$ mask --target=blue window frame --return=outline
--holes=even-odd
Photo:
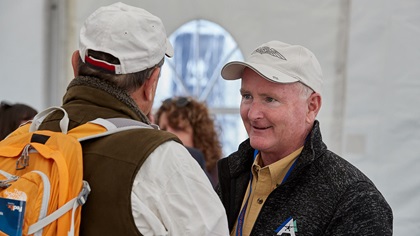
[[[215,119],[217,127],[219,128],[220,139],[222,143],[224,156],[236,150],[238,144],[246,138],[247,136],[239,114],[239,106],[241,98],[239,93],[240,85],[240,80],[230,81],[226,81],[221,78],[220,73],[221,69],[227,62],[235,60],[243,60],[243,56],[236,43],[229,33],[217,24],[206,20],[199,19],[188,22],[176,30],[169,38],[174,48],[175,54],[173,58],[166,58],[165,63],[162,69],[154,105],[154,109],[158,108],[163,100],[169,97],[180,96],[191,96],[206,103]]]

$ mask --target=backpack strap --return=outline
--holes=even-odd
[[[92,139],[109,135],[114,133],[135,129],[158,129],[160,128],[156,125],[149,125],[145,123],[135,120],[124,118],[110,118],[108,119],[98,118],[94,120],[87,123],[99,125],[105,128],[106,130],[107,131],[91,135],[81,137],[77,137],[80,142],[85,140]]]
[[[136,120],[125,118],[110,118],[106,119],[98,118],[87,123],[96,124],[106,128],[107,131],[100,134],[77,138],[80,141],[105,136],[114,133],[135,128],[150,128],[159,129],[159,127],[153,124],[149,125],[145,123]],[[70,131],[68,130],[69,122],[69,118],[67,113],[64,108],[57,106],[52,106],[38,113],[33,119],[29,128],[29,132],[33,132],[39,129],[39,127],[47,116],[53,112],[59,110],[64,114],[59,123],[60,129],[62,133],[66,134]]]
[[[87,181],[83,181],[83,186],[81,191],[78,196],[72,199],[55,211],[44,218],[33,224],[29,226],[28,231],[28,235],[34,234],[35,233],[54,221],[69,211],[72,210],[72,218],[71,222],[70,231],[68,232],[68,236],[73,236],[74,234],[74,221],[75,213],[77,208],[85,203],[87,199],[87,197],[91,190],[89,185]]]
[[[67,134],[68,130],[69,120],[67,112],[62,108],[61,107],[53,106],[54,107],[50,107],[38,113],[33,119],[29,129],[29,132],[33,132],[37,130],[43,121],[48,115],[57,110],[61,110],[64,114],[63,118],[61,119],[59,123],[60,127],[62,133]]]

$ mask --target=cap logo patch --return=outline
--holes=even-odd
[[[256,49],[252,54],[258,53],[263,54],[268,54],[272,56],[276,57],[283,60],[287,60],[283,55],[273,48],[271,48],[267,46],[263,46]]]

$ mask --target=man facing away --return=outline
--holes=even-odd
[[[227,63],[222,70],[222,77],[227,80],[242,79],[240,92],[242,96],[240,107],[240,114],[249,137],[241,144],[236,152],[218,162],[219,174],[219,185],[218,192],[227,212],[231,235],[279,235],[296,236],[309,235],[316,236],[365,235],[392,235],[393,216],[391,208],[373,183],[358,169],[328,149],[322,140],[319,124],[316,117],[321,107],[322,73],[321,68],[314,54],[302,46],[292,45],[277,41],[270,41],[256,48],[245,62],[238,61]]]
[[[126,131],[83,143],[84,164],[84,179],[88,181],[92,190],[87,203],[83,206],[80,235],[228,235],[226,216],[221,202],[201,168],[175,136],[167,132],[151,128]],[[100,8],[87,18],[80,32],[79,50],[73,53],[72,60],[75,77],[69,85],[61,106],[69,113],[70,129],[97,118],[127,118],[150,124],[146,116],[151,110],[159,77],[165,54],[169,57],[173,55],[173,50],[160,19],[143,9],[119,3]],[[58,130],[58,122],[62,116],[59,111],[48,116],[39,129]]]

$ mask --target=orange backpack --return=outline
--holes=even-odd
[[[83,166],[81,141],[99,137],[134,128],[153,128],[149,125],[136,121],[122,118],[108,119],[97,119],[67,131],[69,119],[65,110],[59,107],[52,107],[38,114],[33,121],[20,127],[0,143],[0,235],[78,235],[81,215],[81,206],[86,202],[90,189],[89,184],[83,180]],[[36,130],[46,116],[57,109],[62,110],[65,115],[60,122],[61,132],[56,132],[45,130]]]

